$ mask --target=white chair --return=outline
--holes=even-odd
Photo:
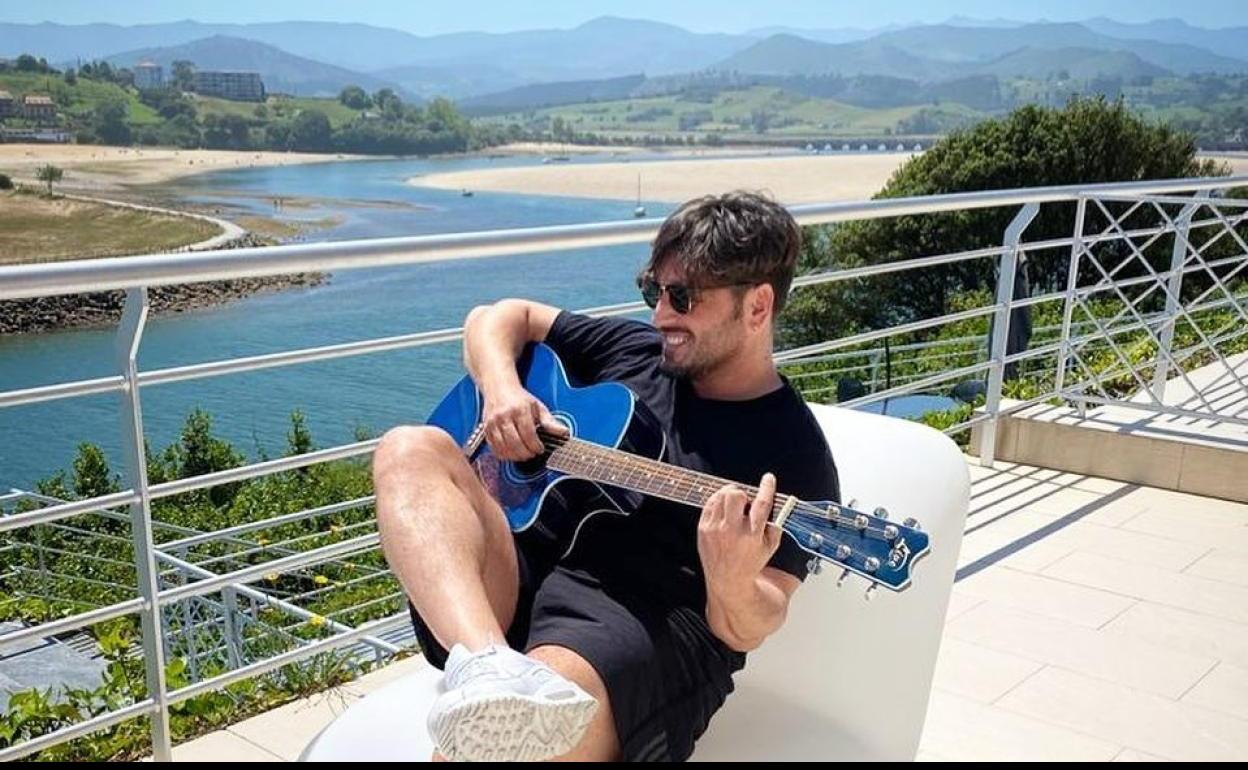
[[[970,482],[964,458],[954,443],[937,431],[912,422],[828,406],[812,405],[838,466],[844,498],[866,511],[885,506],[894,520],[916,517],[931,537],[931,553],[915,565],[912,586],[899,594],[880,587],[865,601],[866,580],[851,575],[838,589],[835,571],[810,577],[794,597],[786,625],[749,656],[746,668],[734,678],[737,687],[696,745],[692,761],[811,760],[848,761],[912,761],[918,749],[968,505]],[[424,724],[441,672],[430,666],[374,692],[351,706],[308,745],[302,761],[426,761],[434,750]]]

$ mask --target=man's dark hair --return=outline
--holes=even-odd
[[[793,217],[779,204],[760,194],[735,190],[727,194],[706,196],[688,201],[666,219],[656,236],[645,272],[654,273],[670,259],[675,259],[692,286],[708,287],[729,284],[771,284],[775,295],[774,310],[777,316],[785,305],[796,267],[802,232]]]

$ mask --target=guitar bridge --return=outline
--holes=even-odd
[[[484,423],[477,425],[464,444],[461,448],[466,458],[471,462],[479,451],[484,441]]]

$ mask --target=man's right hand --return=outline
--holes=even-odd
[[[530,459],[544,452],[545,448],[537,430],[538,424],[554,434],[567,435],[567,428],[552,416],[544,404],[520,385],[505,387],[484,395],[483,421],[486,439],[493,453],[500,459],[508,461],[521,461]]]

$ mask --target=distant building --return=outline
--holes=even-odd
[[[150,90],[164,88],[163,67],[150,61],[142,61],[135,65],[133,69],[135,87],[141,90]]]
[[[0,119],[16,115],[18,111],[14,100],[12,96],[8,91],[0,90]]]
[[[73,143],[73,134],[68,130],[56,128],[26,128],[22,129],[0,128],[0,143],[7,142],[19,142],[28,143],[32,142],[49,143]]]
[[[42,95],[26,95],[23,100],[23,116],[30,120],[41,122],[46,121],[55,121],[57,112],[55,104],[50,96]]]
[[[265,98],[265,90],[259,73],[251,72],[195,71],[193,78],[193,90],[201,95],[214,96],[237,101],[250,101],[263,102]]]

